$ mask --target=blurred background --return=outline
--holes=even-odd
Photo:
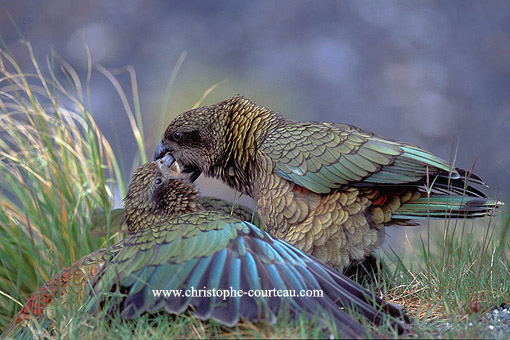
[[[471,168],[477,156],[476,172],[491,186],[485,192],[494,199],[502,192],[502,199],[509,203],[510,193],[510,23],[510,1],[319,1],[239,1],[51,0],[2,0],[0,4],[0,33],[6,45],[26,72],[34,72],[25,46],[20,43],[20,34],[33,45],[35,55],[42,64],[53,49],[75,68],[82,80],[86,80],[87,60],[83,36],[90,49],[93,62],[112,70],[131,65],[136,70],[148,155],[151,156],[165,126],[178,114],[191,108],[209,87],[226,79],[204,100],[203,105],[215,103],[239,93],[259,104],[297,120],[331,121],[348,123],[393,139],[411,142],[449,160],[452,153],[452,143],[458,144],[457,166]],[[93,71],[91,82],[91,102],[93,114],[104,134],[112,141],[117,134],[127,174],[132,167],[136,146],[126,114],[112,84],[99,71]],[[202,193],[232,199],[234,194],[219,182],[201,178],[198,183]],[[117,77],[125,89],[129,90],[129,78],[125,72]],[[175,78],[169,96],[164,98],[173,74]],[[9,15],[20,29],[18,33]]]

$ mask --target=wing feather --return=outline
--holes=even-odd
[[[459,174],[448,162],[416,146],[407,143],[397,142],[345,124],[300,122],[292,122],[286,120],[265,139],[260,147],[261,152],[265,153],[271,159],[274,166],[273,170],[288,180],[317,193],[327,193],[345,184],[368,185],[372,183],[385,184],[397,184],[412,183],[420,180],[426,175],[427,171],[431,174],[438,174],[442,172],[451,172],[452,178],[458,178]],[[309,132],[305,136],[304,131]]]
[[[305,313],[311,317],[316,316],[325,323],[332,322],[348,336],[368,336],[360,324],[339,308],[337,299],[347,306],[361,310],[368,319],[382,322],[385,315],[378,310],[383,304],[353,282],[332,277],[328,272],[329,268],[296,248],[282,241],[274,239],[248,222],[240,221],[226,215],[210,211],[184,215],[157,227],[159,238],[150,239],[144,234],[129,236],[124,247],[100,273],[94,287],[108,292],[118,289],[125,295],[109,303],[110,311],[117,309],[128,319],[147,312],[152,313],[164,310],[178,314],[191,308],[195,316],[203,320],[213,319],[227,326],[233,326],[240,320],[274,322],[279,311],[287,309],[295,316]],[[242,290],[245,295],[227,296],[204,296],[214,290],[231,293]],[[153,290],[177,290],[181,294],[165,297],[154,295]],[[306,290],[324,290],[324,297],[308,297],[299,295]],[[163,231],[166,227],[169,231],[182,230],[167,243]],[[90,298],[96,302],[89,304],[89,312],[99,308],[103,298]],[[202,290],[202,295],[186,295],[185,291]],[[264,289],[264,295],[248,295],[249,291],[253,292]],[[187,228],[199,228],[199,233],[189,233]],[[286,296],[277,295],[275,290],[288,291]],[[393,320],[395,325],[402,327],[400,320]],[[146,247],[152,242],[153,247]]]

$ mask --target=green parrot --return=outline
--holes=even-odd
[[[255,210],[248,207],[225,200],[208,196],[201,196],[197,198],[199,203],[204,210],[208,210],[220,212],[227,214],[244,221],[248,221],[260,228],[262,224],[258,215]],[[110,221],[110,235],[118,233],[127,233],[127,225],[125,219],[125,214],[123,208],[112,209],[109,217],[103,209],[97,209],[92,212],[91,233],[95,238],[104,237],[106,236],[106,227],[109,218]]]
[[[372,336],[346,310],[351,311],[375,324],[407,332],[410,320],[397,305],[387,304],[330,267],[285,242],[272,237],[249,222],[238,219],[227,213],[204,209],[193,186],[190,173],[183,170],[170,154],[157,161],[148,163],[135,171],[124,201],[125,222],[128,230],[125,239],[107,248],[101,249],[80,259],[64,270],[38,290],[15,317],[3,335],[15,338],[31,338],[35,322],[43,329],[52,327],[51,307],[56,301],[77,300],[86,312],[94,314],[101,310],[120,315],[123,319],[132,319],[142,314],[164,312],[178,314],[190,311],[194,317],[204,320],[212,319],[226,326],[233,326],[241,321],[273,323],[280,312],[288,311],[293,318],[303,314],[316,318],[326,325],[335,325],[342,336],[353,337]],[[304,291],[318,291],[323,293],[313,297],[301,296]],[[203,293],[185,295],[194,290]],[[174,296],[163,292],[180,292]]]
[[[155,160],[170,152],[195,179],[202,173],[220,179],[232,188],[253,198],[266,231],[272,236],[281,239],[314,256],[341,271],[352,262],[362,260],[384,241],[384,226],[395,224],[413,224],[410,220],[422,218],[474,218],[486,216],[502,202],[487,199],[473,184],[485,185],[479,177],[462,169],[453,167],[450,163],[412,144],[394,141],[356,127],[340,123],[296,122],[256,104],[239,95],[217,104],[192,110],[181,114],[169,124],[155,153]]]

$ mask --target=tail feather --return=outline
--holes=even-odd
[[[470,171],[467,171],[461,168],[456,168],[457,173],[459,174],[461,179],[467,179],[471,182],[482,185],[486,187],[488,187],[488,185],[478,176]]]
[[[483,192],[471,185],[474,184],[487,186],[479,177],[473,174],[465,172],[465,171],[457,167],[457,171],[461,176],[457,178],[453,178],[447,173],[441,173],[436,177],[430,176],[429,181],[430,190],[431,194],[442,195],[455,194],[455,195],[475,197],[483,198],[487,198]],[[419,190],[425,193],[425,184],[427,184],[426,177],[419,182],[417,184]]]
[[[431,193],[434,194],[444,195],[453,193],[458,195],[475,197],[486,198],[488,197],[481,191],[473,186],[473,184],[482,185],[480,186],[488,187],[488,185],[479,177],[469,171],[459,168],[455,168],[458,176],[454,177],[448,172],[442,172],[437,175],[430,175],[428,182],[429,182]],[[417,186],[424,192],[423,184],[427,183],[426,177],[419,181],[422,184]]]
[[[481,178],[469,171],[459,168],[455,168],[455,172],[443,171],[437,174],[430,174],[417,181],[397,184],[389,182],[387,183],[380,183],[362,182],[352,183],[353,186],[362,187],[372,187],[376,186],[380,188],[387,187],[393,188],[398,187],[416,188],[421,192],[426,192],[427,186],[433,195],[449,195],[453,194],[457,195],[474,197],[487,198],[485,194],[472,185],[480,185],[485,187],[489,187]],[[395,176],[402,178],[402,174],[392,174]],[[388,177],[390,174],[386,174]]]
[[[423,197],[414,201],[403,204],[392,216],[393,219],[406,219],[429,218],[477,218],[486,216],[491,214],[491,211],[505,204],[496,200],[489,200],[479,197],[457,196],[433,195],[429,198]]]

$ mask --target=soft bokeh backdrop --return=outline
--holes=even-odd
[[[503,168],[510,169],[510,1],[294,1],[240,1],[52,0],[0,0],[0,32],[7,47],[28,73],[33,71],[25,46],[20,43],[20,34],[33,45],[36,56],[42,62],[53,49],[73,66],[84,81],[88,64],[83,37],[92,52],[92,61],[112,70],[131,65],[136,70],[147,144],[151,155],[165,125],[179,113],[190,108],[211,85],[226,79],[203,103],[212,104],[238,93],[294,119],[345,122],[395,139],[414,143],[449,160],[452,142],[459,142],[457,166],[470,168],[477,156],[476,172],[489,183],[488,196],[495,198],[501,192],[507,202],[510,195],[510,174]],[[91,83],[91,101],[94,116],[102,130],[111,139],[118,138],[127,172],[131,169],[136,146],[126,115],[112,85],[99,72],[93,71]],[[234,194],[218,182],[199,179],[201,192],[232,199]],[[184,55],[184,60],[177,74],[165,107],[165,92],[174,71]],[[129,89],[129,79],[125,72],[118,76],[124,88]],[[161,125],[162,109],[166,114]],[[21,31],[16,30],[9,15]]]

